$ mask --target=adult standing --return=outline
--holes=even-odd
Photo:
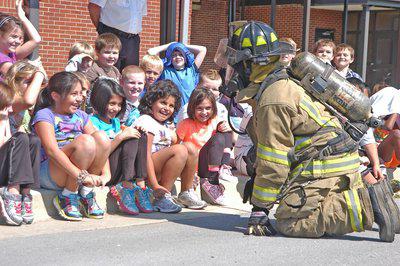
[[[118,61],[115,66],[121,71],[127,65],[139,65],[140,36],[139,35],[142,30],[142,20],[143,16],[147,15],[147,0],[90,0],[88,7],[91,19],[97,30],[98,34],[109,32],[117,35],[121,41],[122,47]]]

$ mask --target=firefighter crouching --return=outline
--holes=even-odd
[[[256,148],[257,157],[255,165],[256,171],[252,186],[251,201],[253,208],[248,224],[247,234],[262,235],[271,235],[276,233],[268,218],[269,211],[275,203],[279,203],[276,213],[276,228],[282,235],[300,237],[320,237],[324,235],[341,235],[356,231],[371,230],[374,222],[378,224],[380,239],[386,242],[394,242],[395,231],[399,232],[399,212],[385,181],[365,187],[358,172],[359,160],[357,151],[358,145],[343,129],[340,121],[328,110],[324,104],[314,98],[279,65],[279,55],[287,51],[272,28],[263,22],[248,22],[234,30],[224,52],[229,66],[236,71],[226,87],[229,92],[239,91],[236,99],[240,102],[246,102],[252,105],[254,114],[253,123],[247,130],[253,141]]]

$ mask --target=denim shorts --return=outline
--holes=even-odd
[[[40,184],[41,188],[42,188],[50,190],[54,190],[59,191],[63,190],[63,188],[59,187],[54,181],[51,177],[49,167],[49,159],[48,159],[40,163]]]

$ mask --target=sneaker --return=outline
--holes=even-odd
[[[30,194],[26,194],[28,195],[24,195],[22,201],[22,218],[24,223],[26,224],[30,224],[33,222],[34,218],[32,207],[33,203],[32,202],[32,195]]]
[[[79,210],[78,205],[79,207],[79,195],[77,194],[71,194],[68,196],[64,196],[60,193],[53,199],[53,203],[55,207],[58,211],[59,215],[66,220],[73,221],[81,221],[82,219],[82,215]]]
[[[202,178],[201,181],[201,195],[202,199],[211,204],[216,205],[226,206],[227,204],[226,198],[225,198],[224,194],[225,188],[222,184],[214,185],[209,182],[206,178]]]
[[[175,203],[170,193],[166,193],[165,195],[157,199],[157,197],[154,202],[154,210],[157,211],[165,213],[177,213],[181,211],[182,209],[180,206]]]
[[[123,187],[122,183],[118,183],[117,185],[111,187],[110,192],[112,196],[116,199],[120,210],[123,212],[128,214],[135,215],[139,214],[139,210],[136,205],[135,202],[135,197],[134,190]]]
[[[23,221],[21,214],[22,196],[20,195],[13,194],[8,192],[7,187],[4,187],[0,189],[0,210],[2,215],[5,219],[5,222],[10,225],[21,225]]]
[[[136,186],[137,195],[136,200],[136,205],[138,209],[142,212],[146,213],[150,213],[154,211],[153,204],[152,206],[151,200],[152,190],[148,187],[147,187],[144,189],[143,189],[138,186]]]
[[[237,177],[233,176],[232,172],[231,171],[232,168],[229,166],[224,164],[224,165],[221,166],[219,172],[219,179],[229,182],[236,182],[238,181]]]
[[[206,207],[207,205],[208,204],[204,201],[198,198],[196,194],[193,189],[189,189],[188,191],[184,191],[180,193],[179,192],[178,199],[177,199],[180,204],[190,209],[202,209]]]
[[[104,216],[104,212],[97,203],[96,199],[95,198],[95,194],[92,190],[86,197],[80,196],[80,205],[82,210],[86,217],[91,218],[98,219],[102,219]]]

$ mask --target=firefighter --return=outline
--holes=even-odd
[[[359,161],[357,150],[358,144],[346,132],[337,118],[292,78],[279,62],[280,55],[288,52],[288,48],[279,43],[277,33],[265,23],[250,21],[234,30],[223,53],[230,67],[234,69],[234,74],[227,84],[227,91],[233,95],[238,90],[237,101],[251,104],[254,111],[253,124],[247,129],[257,150],[256,169],[252,185],[251,202],[253,209],[248,222],[247,234],[262,235],[272,235],[276,233],[268,217],[269,211],[275,203],[279,204],[275,214],[277,231],[286,236],[305,237],[320,237],[324,235],[341,235],[356,231],[371,230],[374,220],[379,226],[379,233],[381,241],[394,242],[396,219],[392,217],[398,216],[398,206],[389,208],[387,201],[394,202],[385,183],[381,182],[364,188],[358,171]]]

